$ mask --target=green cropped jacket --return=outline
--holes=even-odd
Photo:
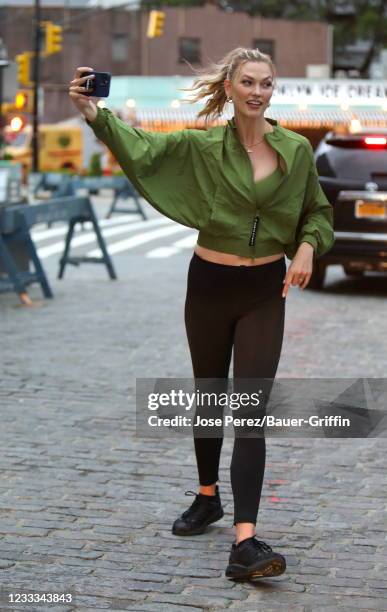
[[[334,243],[333,210],[320,186],[311,145],[307,138],[279,125],[276,120],[265,118],[275,127],[273,131],[265,134],[266,141],[282,156],[284,168],[269,201],[259,202],[255,194],[257,186],[254,182],[252,162],[238,137],[234,117],[225,125],[213,127],[207,130],[189,129],[165,133],[152,132],[132,127],[114,115],[109,109],[98,107],[97,117],[91,122],[87,121],[97,137],[109,148],[127,177],[143,197],[158,211],[181,224],[199,230],[198,244],[217,251],[248,257],[260,257],[282,252],[292,260],[301,242],[307,242],[313,246],[316,255],[321,255],[330,249]]]

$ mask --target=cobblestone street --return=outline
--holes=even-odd
[[[234,583],[223,576],[233,538],[232,518],[233,510],[229,471],[233,439],[225,438],[221,459],[220,492],[226,515],[203,535],[181,538],[171,534],[171,524],[193,499],[183,495],[186,490],[198,488],[192,439],[183,438],[178,444],[135,436],[135,377],[191,377],[191,368],[183,317],[187,267],[190,256],[189,250],[166,259],[146,259],[142,253],[123,253],[113,257],[119,280],[110,281],[103,266],[84,266],[67,270],[63,281],[56,280],[57,259],[45,263],[55,297],[44,302],[38,285],[30,286],[30,296],[42,305],[32,308],[21,307],[14,293],[0,295],[2,349],[0,390],[1,434],[0,562],[2,595],[1,610],[48,610],[69,611],[122,610],[160,612],[188,612],[226,610],[242,612],[269,611],[387,610],[387,524],[386,439],[310,439],[268,438],[264,487],[257,525],[258,536],[287,558],[287,571],[282,576],[250,583]],[[387,276],[375,275],[351,280],[336,266],[329,269],[325,291],[319,292],[290,288],[286,306],[285,337],[277,377],[384,377],[386,372],[386,316]],[[24,589],[40,592],[73,593],[73,602],[59,605],[9,604],[8,593]]]

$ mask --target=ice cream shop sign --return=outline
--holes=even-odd
[[[346,100],[352,105],[356,104],[363,105],[370,105],[375,106],[387,104],[387,80],[362,80],[358,79],[354,80],[346,79],[311,79],[279,78],[273,96],[273,103],[286,104],[298,104],[300,100],[312,104],[339,104]]]

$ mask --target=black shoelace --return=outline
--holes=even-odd
[[[256,539],[256,537],[253,537],[252,541],[256,546],[258,548],[263,551],[263,552],[268,553],[272,552],[272,548],[267,544],[263,541]]]
[[[199,497],[199,494],[197,494],[193,491],[190,490],[185,492],[185,495],[191,495],[195,496],[195,499],[191,505],[182,515],[183,518],[194,518],[194,514],[196,515],[195,518],[200,518],[200,510],[204,515],[207,511],[206,504],[203,504],[203,497]]]

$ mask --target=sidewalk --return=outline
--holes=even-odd
[[[1,434],[0,563],[3,593],[25,588],[40,592],[74,593],[75,602],[51,608],[60,611],[131,610],[158,612],[237,611],[387,610],[386,504],[386,439],[268,439],[267,466],[256,533],[287,558],[288,569],[283,576],[250,583],[234,583],[223,576],[233,536],[233,513],[229,471],[233,439],[225,438],[222,452],[220,490],[226,516],[201,536],[180,538],[171,534],[172,521],[193,501],[183,491],[196,488],[196,469],[192,440],[184,439],[175,447],[169,441],[135,438],[135,377],[191,377],[191,368],[184,330],[183,309],[188,256],[181,255],[169,260],[152,260],[130,254],[115,258],[118,281],[110,281],[103,266],[69,269],[63,282],[55,280],[56,264],[46,265],[56,298],[33,310],[20,307],[14,294],[0,295],[0,330],[2,339],[0,393]],[[386,337],[385,296],[328,291],[322,294],[292,289],[287,302],[285,343],[277,377],[385,376],[385,359],[380,344]],[[49,610],[50,605],[9,605],[4,594],[0,610]],[[31,298],[42,299],[38,285],[30,287]]]

